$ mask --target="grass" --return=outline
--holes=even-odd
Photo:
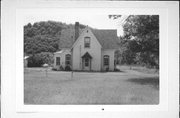
[[[129,79],[126,81],[134,82],[136,84],[146,85],[150,85],[156,89],[159,90],[159,78],[157,77],[150,77],[146,78],[135,78]]]
[[[105,73],[95,72],[73,72],[73,78],[71,78],[71,72],[66,72],[54,71],[48,70],[48,75],[46,78],[45,70],[40,68],[31,68],[25,70],[24,88],[24,103],[27,104],[159,104],[159,78],[158,74],[149,74],[140,72],[133,70],[123,70],[123,72],[109,72]]]
[[[152,69],[146,67],[135,65],[121,65],[117,67],[120,68],[122,70],[133,70],[144,73],[153,74],[158,74],[159,72],[159,70],[157,69],[150,68]]]

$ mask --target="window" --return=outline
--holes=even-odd
[[[86,48],[90,48],[90,37],[85,37],[84,40],[84,47]]]
[[[88,67],[89,65],[89,59],[87,58],[85,58],[85,66]]]
[[[56,65],[60,65],[60,57],[56,57]]]
[[[68,65],[72,64],[71,63],[71,55],[70,54],[66,54],[66,55],[65,59],[66,57],[65,61],[66,60],[65,64]]]
[[[109,57],[110,56],[106,55],[104,57],[104,66],[109,66]]]

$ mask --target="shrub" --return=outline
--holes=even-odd
[[[114,68],[115,73],[116,72],[120,71],[120,69],[116,68]]]
[[[33,55],[28,58],[28,67],[40,67],[44,64],[47,63],[48,65],[52,65],[53,63],[53,54],[48,52],[40,52],[42,53],[38,53]]]
[[[58,71],[56,70],[58,69],[53,67],[52,70],[54,71]]]
[[[65,69],[65,71],[71,71],[71,67],[70,66],[66,66]]]
[[[33,55],[29,57],[28,60],[28,67],[41,67],[43,63],[43,61],[41,57],[38,56],[40,55]]]
[[[64,69],[62,65],[61,65],[59,66],[58,66],[57,70],[60,71],[64,71]]]

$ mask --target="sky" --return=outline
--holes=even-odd
[[[50,20],[53,21],[57,21],[68,24],[74,24],[75,22],[79,22],[80,24],[87,25],[93,28],[100,29],[117,29],[118,34],[117,35],[119,36],[123,34],[121,23],[121,18],[117,19],[110,19],[108,16],[108,14],[96,14],[88,13],[90,14],[84,13],[76,13],[76,14],[72,12],[73,13],[62,13],[60,14],[56,12],[54,13],[44,13],[38,12],[33,14],[27,15],[24,21],[24,25],[28,24],[29,23],[33,24],[33,23],[42,21],[46,21]]]

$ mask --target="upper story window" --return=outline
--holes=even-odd
[[[90,37],[85,37],[84,40],[84,48],[90,48]]]
[[[56,57],[56,65],[60,65],[60,57]]]
[[[66,54],[65,59],[65,63],[66,65],[70,65],[71,63],[71,55],[70,54]]]

